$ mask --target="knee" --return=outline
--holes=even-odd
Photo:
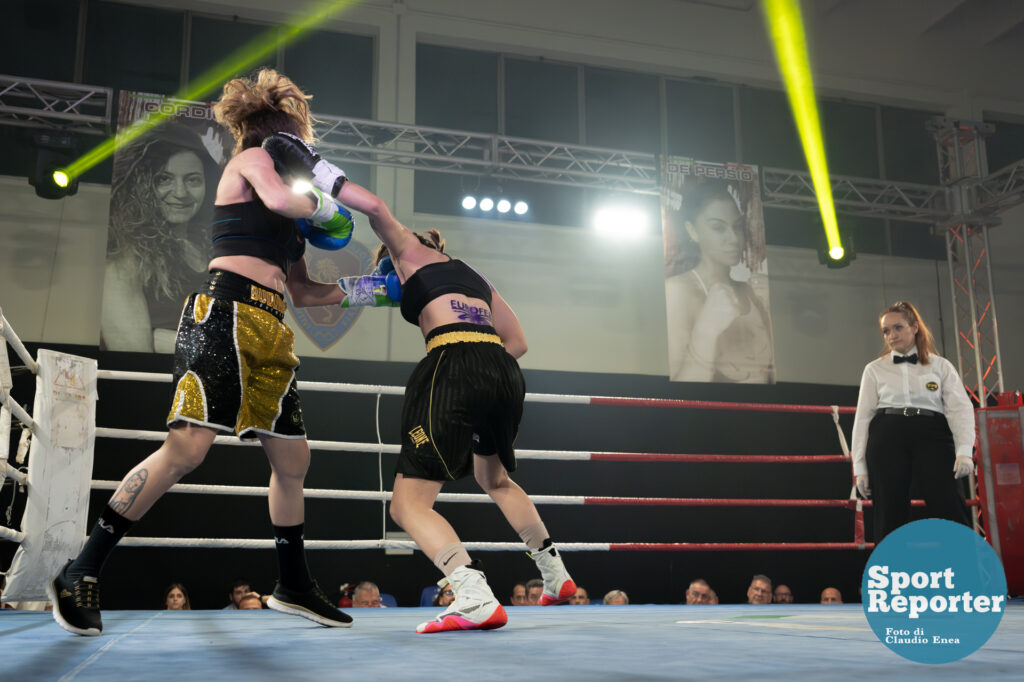
[[[394,498],[392,498],[388,507],[390,518],[398,525],[404,529],[404,524],[403,524],[405,508],[401,501]]]
[[[478,470],[473,473],[477,482],[484,491],[488,492],[505,486],[510,479],[504,469],[500,469],[496,471],[490,470]]]
[[[181,440],[177,442],[169,442],[164,446],[170,466],[179,477],[183,476],[191,472],[201,465],[205,459],[209,448],[205,446],[186,440]]]

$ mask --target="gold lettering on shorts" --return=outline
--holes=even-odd
[[[275,292],[271,292],[260,288],[254,285],[250,285],[250,298],[254,301],[272,308],[284,314],[286,308],[282,296]]]
[[[410,431],[409,434],[415,447],[419,447],[430,441],[421,425]]]

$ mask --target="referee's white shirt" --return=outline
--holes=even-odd
[[[971,456],[976,437],[974,409],[956,369],[943,357],[931,353],[928,365],[905,362],[896,365],[892,357],[902,355],[893,351],[866,365],[862,376],[852,435],[852,458],[855,475],[867,475],[866,452],[869,425],[876,412],[881,409],[910,407],[921,408],[944,414],[952,431],[956,456]],[[915,349],[907,355],[916,353]]]

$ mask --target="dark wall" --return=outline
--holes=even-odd
[[[528,449],[739,454],[836,454],[840,449],[830,416],[527,403],[517,447]],[[791,586],[798,601],[815,601],[823,586],[838,586],[848,601],[855,601],[867,552],[570,552],[565,560],[576,581],[596,599],[612,588],[626,589],[634,603],[680,603],[687,584],[696,576],[708,579],[724,603],[743,602],[751,574],[762,573]],[[846,498],[850,489],[849,466],[842,464],[716,464],[523,461],[513,477],[531,494],[681,497]],[[845,510],[811,509],[564,506],[544,504],[539,510],[557,542],[741,542],[852,541],[853,514]],[[218,608],[227,602],[228,583],[236,574],[248,575],[257,591],[271,591],[277,572],[273,550],[121,548],[113,554],[104,571],[103,608],[157,608],[162,588],[170,581],[184,581],[197,608]],[[526,371],[528,392],[762,402],[854,405],[857,388],[812,385],[740,386],[672,383],[660,377]],[[270,534],[265,498],[169,494],[131,531],[134,536],[265,538]],[[411,556],[389,556],[380,551],[309,551],[311,569],[330,595],[343,583],[369,579],[396,596],[400,605],[418,605],[419,592],[441,576],[419,551]],[[306,423],[311,439],[375,442],[375,396],[304,392]],[[100,381],[97,426],[163,430],[171,384]],[[307,500],[306,539],[376,539],[381,536],[382,506],[379,502]],[[270,469],[260,449],[216,445],[203,465],[183,482],[266,486]],[[306,487],[377,490],[377,456],[372,454],[315,452]],[[299,379],[402,385],[413,364],[308,359],[302,364]],[[464,541],[514,541],[518,539],[493,504],[438,503]],[[117,480],[158,445],[152,442],[99,439],[96,444],[95,479]],[[514,582],[534,577],[535,568],[524,552],[481,552],[488,578],[500,599],[506,599]],[[170,372],[171,356],[103,352],[87,347],[61,347],[65,351],[98,358],[101,368]],[[380,403],[383,442],[396,443],[401,399],[385,396]],[[14,396],[29,404],[34,385],[31,375],[17,374]],[[90,529],[110,494],[106,490],[92,493],[89,515]],[[384,487],[391,489],[395,456],[383,457]],[[445,487],[447,492],[480,492],[469,478]],[[8,562],[14,547],[5,542],[0,558]],[[849,434],[852,417],[841,420]]]

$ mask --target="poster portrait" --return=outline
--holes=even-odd
[[[674,381],[771,384],[775,381],[773,338],[770,314],[765,234],[758,167],[744,165],[711,163],[680,157],[662,157],[662,218],[665,260],[665,277],[670,379]]]
[[[118,123],[119,133],[135,122],[159,112],[168,118],[151,130],[117,149],[113,159],[110,214],[101,317],[101,347],[109,350],[173,352],[176,329],[186,297],[205,282],[210,254],[210,223],[220,172],[229,154],[233,142],[213,118],[212,104],[177,100],[150,94],[122,92],[119,100]]]

